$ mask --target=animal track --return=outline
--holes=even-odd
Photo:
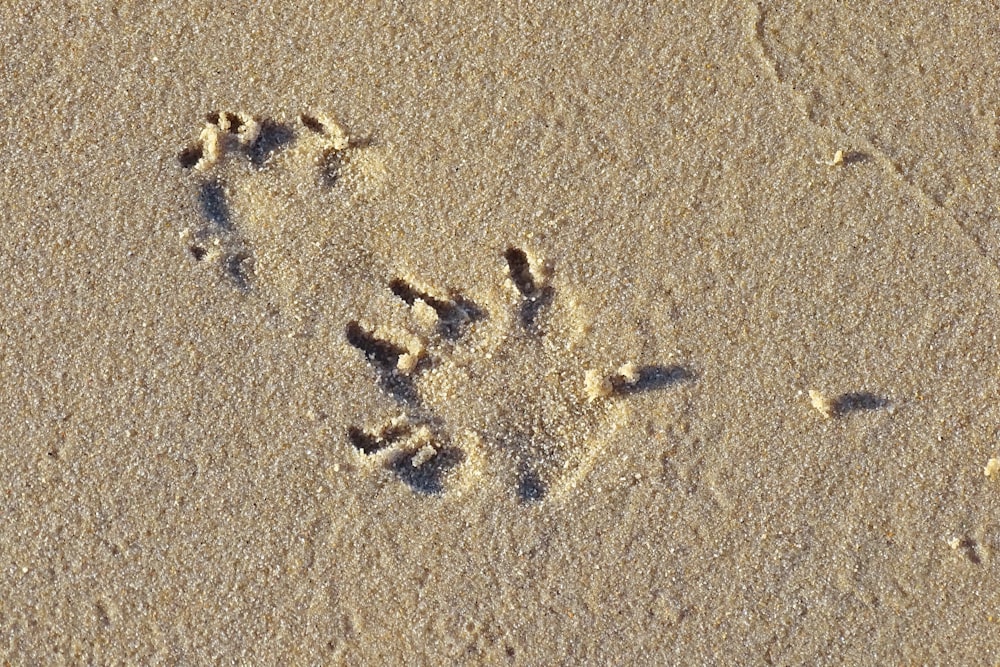
[[[353,294],[331,299],[330,292],[369,278],[372,270],[384,266],[371,249],[379,244],[357,220],[365,213],[356,206],[381,193],[386,180],[382,152],[367,141],[352,139],[333,118],[303,113],[294,123],[260,120],[246,113],[221,112],[209,114],[197,140],[178,154],[177,161],[194,183],[199,220],[181,235],[196,263],[214,266],[220,277],[246,295],[259,295],[279,326],[293,325],[288,335],[295,339],[343,333],[344,351],[359,355],[375,384],[397,406],[394,417],[356,418],[346,433],[346,443],[368,471],[385,470],[420,494],[435,496],[490,476],[524,502],[540,501],[572,487],[591,469],[608,434],[627,421],[626,401],[634,394],[669,387],[691,376],[682,368],[625,364],[616,369],[586,369],[580,346],[586,339],[586,322],[571,295],[555,290],[550,267],[526,250],[512,245],[494,254],[495,280],[472,287],[475,298],[453,289],[439,289],[385,266],[384,299]],[[374,313],[347,320],[343,313]]]
[[[241,112],[214,112],[206,115],[206,123],[197,140],[178,154],[177,161],[182,168],[193,173],[198,179],[198,200],[201,222],[181,235],[195,261],[215,264],[230,283],[242,291],[248,291],[252,285],[257,261],[246,232],[240,225],[230,206],[230,181],[225,172],[225,163],[230,156],[245,158],[244,178],[248,177],[247,170],[258,172],[263,171],[277,154],[308,136],[313,139],[313,145],[307,147],[312,153],[310,159],[319,185],[328,189],[339,183],[345,172],[350,171],[352,156],[370,143],[365,140],[352,140],[338,122],[330,117],[305,114],[299,115],[297,124],[282,123],[271,120],[259,121],[251,115]]]
[[[441,293],[417,287],[403,277],[389,280],[386,287],[409,307],[411,326],[395,331],[351,320],[345,328],[346,341],[363,354],[378,383],[404,410],[399,416],[373,428],[355,426],[348,429],[347,440],[363,458],[379,460],[415,491],[435,495],[445,490],[464,463],[470,466],[472,476],[486,469],[503,476],[521,501],[538,501],[573,484],[593,466],[603,428],[615,428],[623,419],[621,400],[632,394],[667,387],[691,376],[681,367],[623,365],[616,373],[584,372],[567,343],[549,334],[556,293],[546,276],[545,267],[517,247],[508,247],[502,254],[511,301],[506,312],[489,313],[457,292]]]

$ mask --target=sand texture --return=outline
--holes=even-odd
[[[193,3],[177,1],[104,4],[9,2],[0,6],[0,407],[0,656],[7,665],[632,664],[993,664],[1000,660],[1000,349],[1000,4],[990,3],[731,2],[592,3],[364,2]]]

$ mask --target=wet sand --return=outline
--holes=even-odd
[[[151,3],[101,11],[22,1],[0,8],[3,157],[0,247],[0,470],[0,655],[12,664],[991,664],[999,631],[1000,474],[987,463],[999,453],[1000,79],[996,78],[1000,12],[993,2],[860,8],[834,3],[664,3],[634,11],[614,4],[529,4],[515,10],[464,1],[456,4],[283,3],[274,9],[225,3]]]

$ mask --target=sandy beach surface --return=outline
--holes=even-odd
[[[731,2],[589,3],[365,2],[173,2],[8,2],[0,6],[0,591],[0,653],[6,665],[639,664],[680,665],[993,664],[1000,660],[1000,464],[1000,349],[1000,5],[994,3]]]

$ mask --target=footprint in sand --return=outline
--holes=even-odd
[[[355,197],[362,197],[378,189],[383,176],[378,160],[366,162],[357,158],[371,145],[367,139],[351,139],[340,124],[332,117],[301,114],[296,123],[259,120],[243,112],[214,112],[206,115],[206,123],[197,140],[179,153],[178,162],[197,182],[200,223],[181,234],[194,260],[217,267],[221,276],[238,289],[246,292],[253,286],[258,260],[252,241],[266,241],[269,207],[241,200],[242,211],[256,211],[259,215],[234,216],[230,202],[256,192],[265,191],[278,180],[288,185],[304,176],[326,191],[342,184]],[[281,164],[285,152],[293,155]]]
[[[512,245],[494,254],[495,278],[489,285],[470,285],[475,300],[453,289],[438,289],[408,275],[386,275],[382,304],[352,318],[331,312],[311,319],[309,327],[342,332],[343,351],[370,372],[374,387],[388,396],[398,409],[395,417],[362,418],[347,430],[345,442],[368,474],[384,470],[419,494],[433,496],[460,489],[492,475],[522,502],[542,501],[576,485],[595,464],[609,433],[627,422],[629,396],[670,387],[692,377],[683,367],[615,363],[607,369],[585,369],[573,340],[580,315],[568,286],[555,288],[551,267],[527,250]],[[263,122],[245,113],[211,113],[198,139],[177,156],[197,189],[198,222],[182,235],[195,263],[211,265],[222,280],[247,295],[262,294],[265,302],[283,291],[282,309],[292,311],[319,282],[317,266],[331,267],[331,262],[311,253],[322,238],[339,248],[366,243],[351,223],[355,204],[381,191],[386,181],[381,161],[369,142],[352,140],[336,120],[318,115],[300,115],[296,123]],[[328,277],[315,299],[326,302],[338,282]],[[353,277],[365,280],[382,265],[375,257],[369,267]],[[333,266],[358,265],[354,260]]]
[[[348,430],[348,442],[364,457],[377,460],[417,492],[434,495],[447,491],[451,482],[460,487],[485,473],[501,475],[520,501],[538,501],[572,487],[593,467],[606,431],[627,421],[623,401],[633,394],[666,388],[691,378],[691,373],[681,367],[623,365],[615,372],[584,371],[570,344],[548,330],[558,296],[543,265],[520,248],[510,247],[495,258],[508,289],[509,306],[492,314],[455,291],[439,291],[400,277],[388,281],[387,288],[410,308],[411,324],[395,332],[376,323],[349,322],[344,333],[347,341],[364,355],[380,388],[395,398],[402,409],[400,415],[376,427],[353,427]]]

